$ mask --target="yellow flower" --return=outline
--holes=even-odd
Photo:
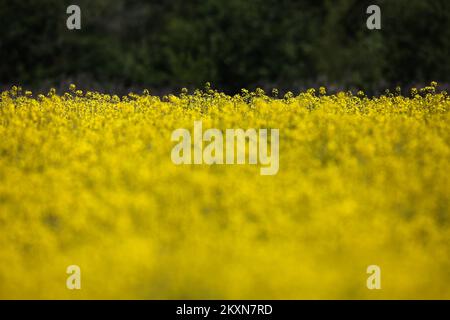
[[[328,95],[324,87],[295,95],[291,92],[278,100],[278,89],[269,96],[261,90],[230,96],[212,89],[210,84],[192,94],[185,90],[179,95],[167,95],[163,100],[147,91],[122,97],[87,91],[85,95],[72,84],[68,92],[58,95],[55,89],[34,99],[31,93],[16,86],[0,95],[0,299],[11,298],[121,298],[159,299],[163,298],[222,299],[304,299],[309,298],[352,299],[389,298],[450,299],[450,292],[446,286],[450,281],[450,226],[448,200],[450,161],[450,96],[435,91],[437,83],[421,90],[412,89],[410,97],[389,93],[379,97],[367,97],[361,90],[356,97],[346,91]],[[190,129],[197,119],[206,127],[223,130],[230,128],[279,129],[279,172],[273,176],[261,176],[256,165],[217,166],[213,165],[177,166],[171,162],[172,132],[180,127]],[[381,266],[383,289],[376,293],[366,288],[366,268],[372,264]],[[66,267],[74,264],[81,267],[82,291],[67,290],[65,285]]]

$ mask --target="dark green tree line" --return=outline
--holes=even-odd
[[[146,87],[157,90],[174,90],[183,87],[201,87],[207,80],[225,91],[237,91],[243,87],[253,88],[259,86],[269,89],[275,87],[291,90],[322,84],[343,88],[359,87],[375,91],[389,86],[427,83],[432,80],[449,83],[450,65],[447,61],[450,51],[450,2],[446,0],[425,1],[421,0],[386,0],[372,1],[346,0],[325,0],[320,2],[311,0],[174,0],[170,1],[106,0],[81,0],[77,1],[43,0],[6,1],[0,0],[0,85],[4,88],[14,83],[33,88],[46,88],[70,81],[89,88],[103,90],[123,90],[136,87]],[[369,4],[378,4],[382,9],[382,30],[373,31],[366,29],[366,9]],[[66,7],[71,4],[78,4],[82,10],[82,30],[70,31],[66,28]]]

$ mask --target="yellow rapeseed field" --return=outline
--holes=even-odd
[[[69,299],[92,298],[182,299],[187,298],[212,299],[246,298],[269,299],[334,298],[338,299],[397,298],[450,298],[450,212],[449,208],[450,174],[450,97],[433,85],[403,96],[395,92],[369,98],[363,92],[327,94],[324,88],[277,98],[258,90],[231,96],[209,89],[160,98],[147,92],[121,97],[77,90],[74,85],[64,94],[35,95],[15,87],[1,94],[0,115],[0,298],[48,298]],[[279,172],[275,175],[263,176],[256,165],[175,165],[171,160],[171,133],[178,128],[192,128],[195,120],[201,120],[205,128],[279,128]],[[81,267],[81,290],[68,290],[66,269],[70,264]],[[368,265],[378,265],[381,269],[381,290],[369,290],[366,286]]]

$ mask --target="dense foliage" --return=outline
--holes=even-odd
[[[446,0],[425,1],[419,0],[360,1],[356,0],[294,0],[192,0],[151,1],[123,0],[76,0],[82,10],[82,31],[69,31],[66,27],[66,7],[74,1],[49,0],[32,1],[0,1],[0,85],[5,89],[14,83],[47,90],[68,81],[76,82],[86,89],[99,89],[122,93],[127,88],[148,87],[158,92],[188,87],[197,87],[208,81],[229,92],[238,92],[239,88],[279,87],[292,91],[318,84],[343,88],[358,87],[371,91],[397,85],[407,86],[428,83],[432,80],[449,83],[450,67],[448,60],[450,49],[450,2]],[[366,28],[366,7],[374,2],[382,7],[382,31],[371,31]]]

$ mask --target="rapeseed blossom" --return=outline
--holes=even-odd
[[[58,95],[55,90],[40,96],[16,86],[0,95],[0,298],[78,298],[197,299],[406,298],[450,298],[450,230],[449,209],[450,135],[450,97],[433,83],[425,89],[413,89],[410,96],[389,93],[379,97],[367,97],[364,92],[328,94],[326,88],[278,97],[277,89],[271,97],[260,90],[232,96],[211,89],[168,95],[162,99],[147,92],[120,97],[94,92],[82,92],[73,85],[68,92]],[[190,128],[194,121],[201,121],[206,128],[278,128],[280,137],[280,165],[277,175],[261,176],[257,167],[243,165],[219,166],[210,165],[176,166],[171,161],[171,132],[177,128]],[[73,264],[81,267],[83,289],[71,291],[65,287],[66,267]],[[373,264],[381,266],[382,290],[368,290],[366,286],[366,267]]]

